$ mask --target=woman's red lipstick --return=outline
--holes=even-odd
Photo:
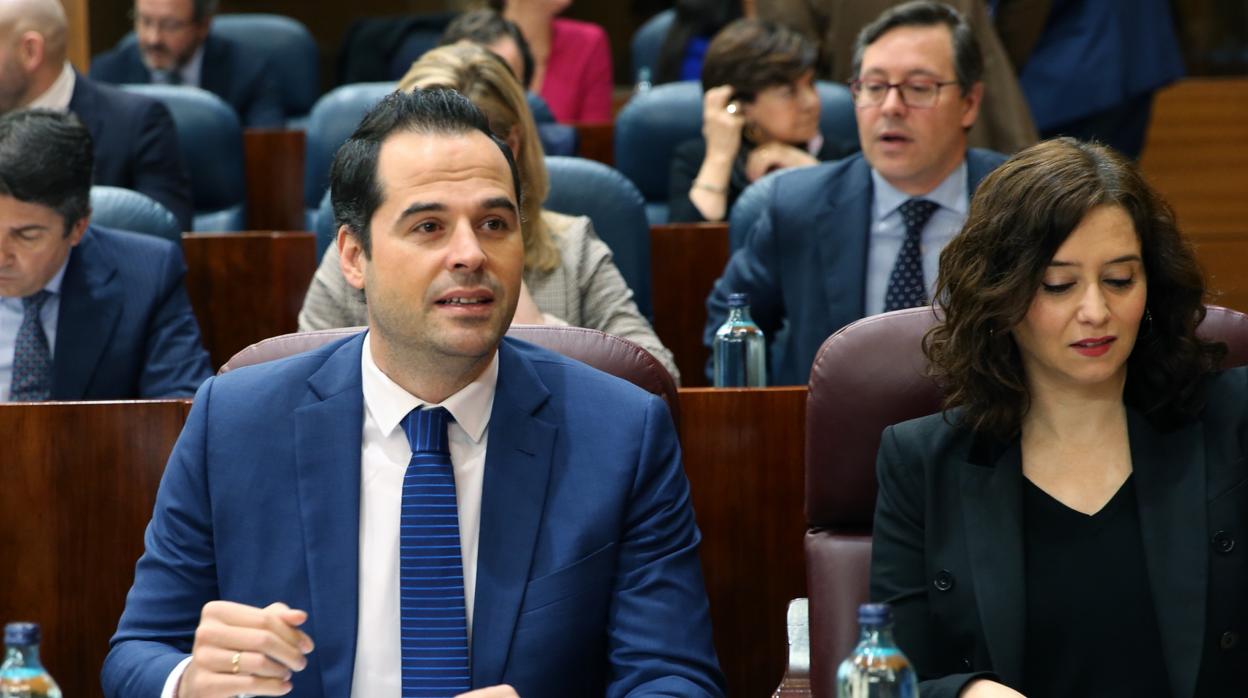
[[[1104,336],[1106,337],[1086,338],[1072,344],[1071,345],[1076,351],[1085,356],[1094,357],[1098,357],[1103,355],[1108,352],[1113,342],[1116,341],[1116,337],[1110,336]]]

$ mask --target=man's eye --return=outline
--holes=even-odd
[[[509,224],[504,220],[500,218],[493,218],[485,221],[483,225],[486,229],[494,231],[504,231],[509,229]]]
[[[868,82],[862,84],[862,91],[872,96],[877,96],[882,94],[888,90],[889,86],[887,83],[881,82]]]
[[[906,84],[906,88],[911,94],[918,95],[925,95],[931,93],[935,88],[935,84],[924,82],[912,82]]]
[[[425,221],[418,224],[415,228],[416,232],[427,233],[436,232],[439,227],[437,223],[433,221]]]

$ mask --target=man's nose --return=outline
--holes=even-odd
[[[453,269],[473,271],[480,268],[485,261],[486,257],[475,230],[470,222],[465,220],[458,222],[450,233],[449,248],[447,260],[449,266]]]

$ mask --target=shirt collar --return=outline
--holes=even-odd
[[[405,416],[412,410],[430,404],[409,393],[387,376],[376,364],[371,353],[371,331],[363,340],[361,364],[362,388],[365,409],[379,427],[383,435],[387,437],[398,427]],[[474,442],[480,443],[488,423],[497,384],[499,360],[497,350],[486,368],[474,381],[438,404],[449,411],[457,423]]]
[[[959,166],[931,191],[919,197],[933,202],[944,208],[964,216],[968,210],[967,165],[964,158]],[[913,197],[893,187],[879,172],[872,168],[871,172],[874,188],[874,211],[877,221],[883,219],[898,209],[904,202]]]
[[[49,88],[30,103],[26,108],[35,109],[33,108],[49,109],[59,111],[67,111],[71,100],[76,78],[71,64],[66,60],[59,75]]]

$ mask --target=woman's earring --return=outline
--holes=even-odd
[[[1151,310],[1146,307],[1142,320],[1139,332],[1141,336],[1149,334],[1152,329],[1152,321]]]

